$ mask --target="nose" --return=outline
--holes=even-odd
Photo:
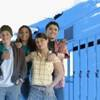
[[[39,42],[37,44],[38,46],[42,46],[40,45],[43,43]]]

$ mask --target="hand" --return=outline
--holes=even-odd
[[[10,54],[9,51],[4,51],[2,55],[2,59],[6,59],[6,60],[10,58]]]
[[[16,48],[21,48],[22,47],[22,43],[21,42],[17,42],[14,44],[18,47]]]
[[[16,85],[22,84],[24,82],[23,79],[19,79],[16,81]]]
[[[46,87],[50,88],[54,88],[54,84],[51,84]]]

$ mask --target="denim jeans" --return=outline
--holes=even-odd
[[[50,88],[39,86],[32,86],[30,90],[30,91],[29,95],[28,100],[56,100],[55,94],[53,88],[48,87]]]
[[[24,98],[23,99],[23,100],[27,100],[29,93],[30,89],[30,85],[29,80],[27,77],[21,87],[21,98]],[[22,99],[21,99],[21,100],[22,100]]]
[[[7,87],[0,87],[0,100],[19,100],[20,94],[20,85],[13,85],[15,86]]]
[[[55,88],[54,90],[57,100],[64,100],[64,88],[62,87],[60,88]]]

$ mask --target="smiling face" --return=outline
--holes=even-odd
[[[24,27],[20,29],[19,33],[19,37],[21,40],[22,41],[28,42],[27,41],[29,40],[30,34],[28,29]]]
[[[59,30],[57,26],[52,24],[51,25],[50,24],[46,30],[47,35],[49,39],[55,39]]]
[[[2,34],[0,36],[2,40],[3,43],[6,44],[11,42],[11,37],[13,36],[9,33],[11,32],[6,31],[2,31],[0,34]]]

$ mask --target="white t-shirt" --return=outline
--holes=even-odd
[[[10,52],[10,58],[6,60],[3,61],[0,67],[1,67],[1,69],[3,73],[3,79],[0,79],[0,87],[9,87],[13,85],[14,85],[11,81],[11,77],[13,73],[13,51],[11,47],[9,47],[8,49],[7,47],[9,54]]]

